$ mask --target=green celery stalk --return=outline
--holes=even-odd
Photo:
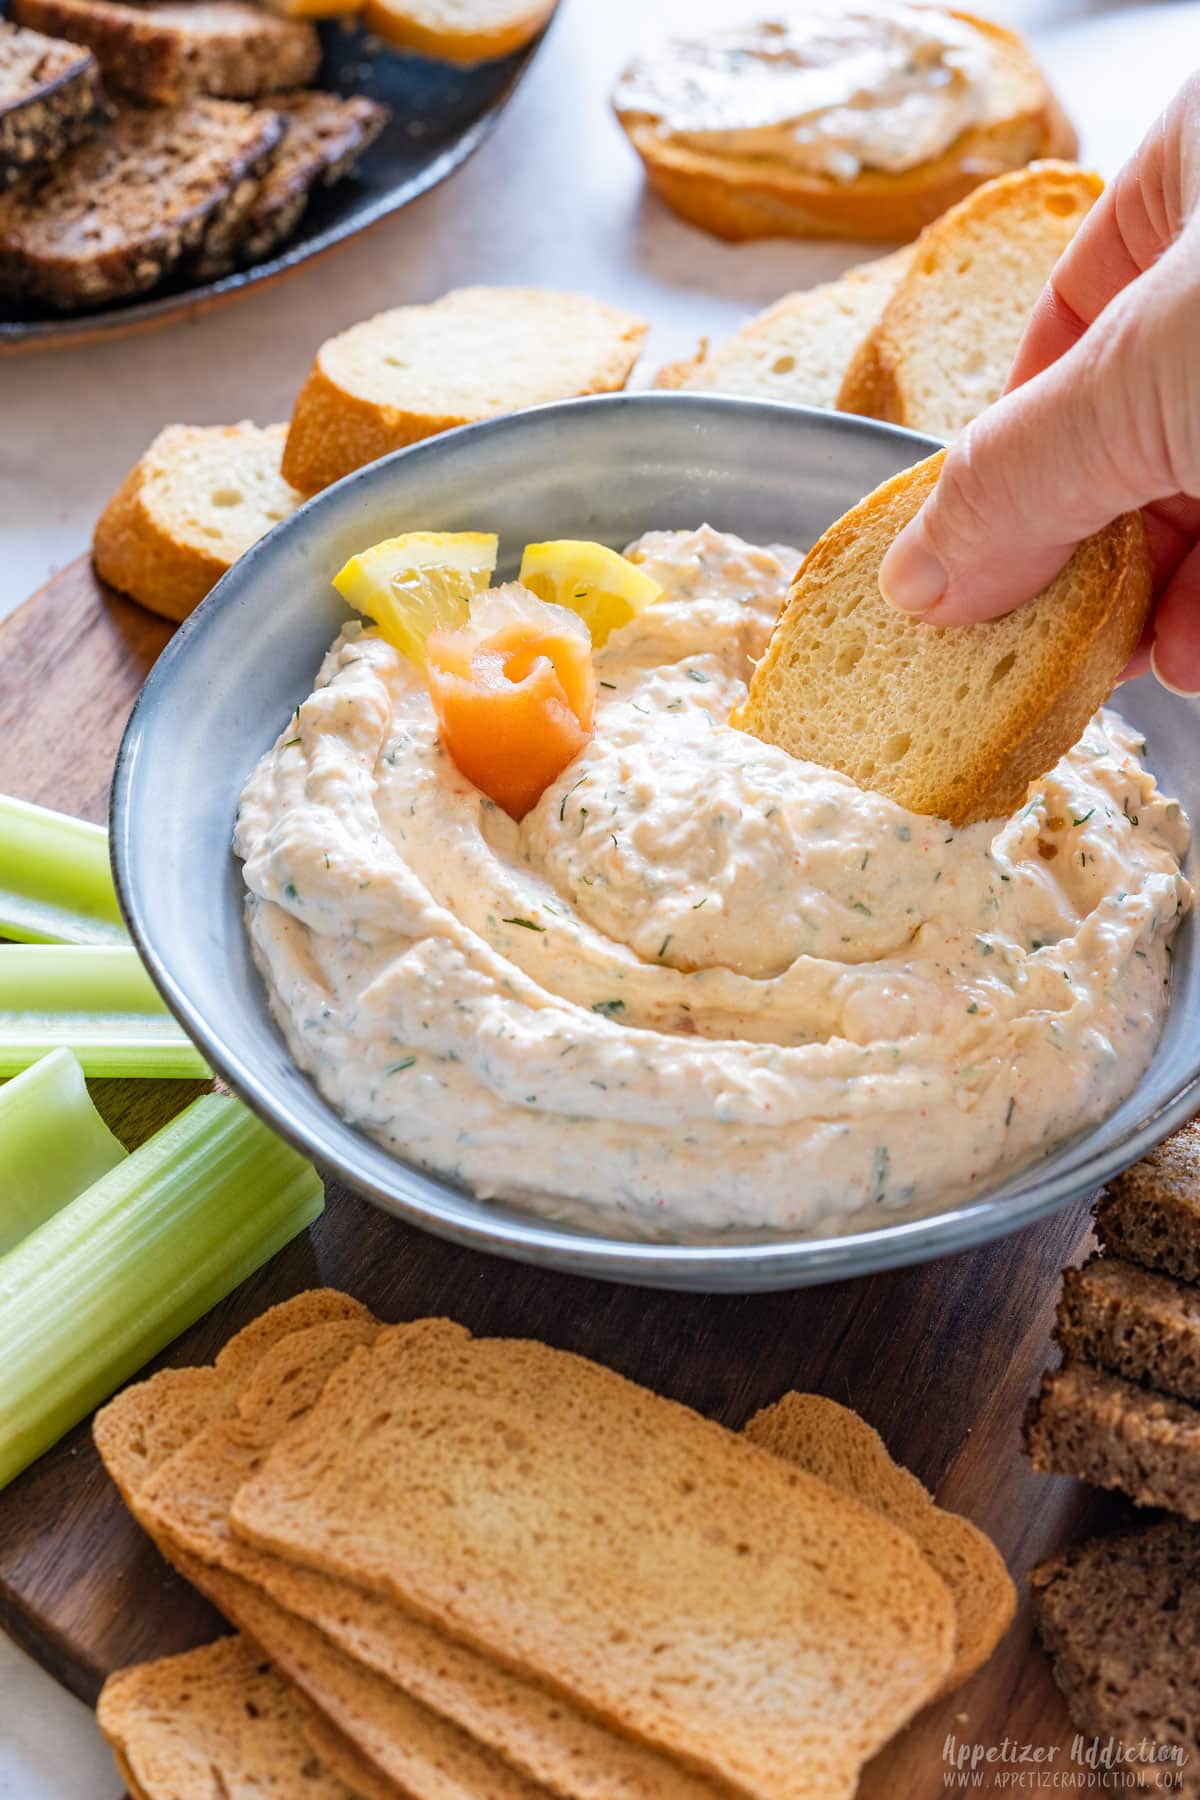
[[[64,1046],[73,1050],[88,1077],[204,1078],[210,1074],[207,1064],[168,1012],[132,946],[0,945],[0,1075],[14,1074],[32,1064],[49,1049]]]
[[[69,1050],[58,1048],[0,1087],[0,1256],[123,1160],[127,1153],[102,1120],[89,1097],[80,1063]]]
[[[0,1488],[320,1215],[323,1204],[322,1182],[313,1168],[237,1101],[205,1094],[103,1178],[0,1258]]]
[[[123,944],[128,942],[110,872],[107,832],[102,827],[7,796],[0,796],[0,937],[38,943]]]

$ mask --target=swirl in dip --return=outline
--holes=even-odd
[[[924,1213],[980,1190],[1110,1112],[1134,1087],[1154,1048],[1166,1009],[1171,936],[1192,895],[1180,872],[1188,825],[1140,763],[1135,733],[1104,711],[1013,817],[954,830],[729,727],[799,557],[703,529],[646,534],[630,551],[663,586],[663,597],[596,652],[599,698],[594,739],[518,825],[479,793],[442,751],[421,673],[374,632],[348,626],[326,656],[315,689],[245,786],[234,847],[245,862],[248,929],[274,1012],[294,1056],[341,1114],[398,1153],[490,1197],[630,1235],[702,1240],[722,1234],[801,1233]]]
[[[658,137],[677,146],[699,152],[768,161],[798,173],[849,182],[865,169],[900,172],[936,159],[986,114],[995,72],[987,37],[965,20],[932,7],[885,3],[881,0],[812,0],[789,18],[774,18],[664,45],[636,60],[621,78],[613,97],[618,113],[650,120]]]

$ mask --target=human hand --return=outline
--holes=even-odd
[[[1200,80],[1192,77],[1088,216],[1055,268],[1026,329],[1004,397],[969,425],[952,444],[935,491],[885,555],[878,582],[887,601],[942,626],[998,617],[1033,598],[1061,568],[1078,542],[1126,510],[1142,507],[1149,533],[1156,599],[1151,626],[1129,674],[1151,665],[1166,687],[1200,695]]]

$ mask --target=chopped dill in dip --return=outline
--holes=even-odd
[[[665,591],[598,651],[595,735],[519,823],[482,797],[444,754],[420,672],[376,633],[349,625],[327,655],[312,694],[245,787],[234,846],[245,863],[248,932],[273,1008],[293,1055],[339,1112],[397,1153],[492,1197],[632,1236],[690,1238],[814,1231],[924,1213],[980,1190],[1110,1112],[1135,1085],[1155,1046],[1167,1006],[1171,936],[1192,895],[1180,872],[1188,823],[1139,762],[1140,740],[1114,713],[1102,712],[1012,818],[953,830],[729,727],[799,557],[703,529],[646,534],[630,551]]]

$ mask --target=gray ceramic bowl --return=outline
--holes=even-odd
[[[751,1291],[813,1283],[944,1255],[1007,1232],[1102,1183],[1200,1108],[1200,971],[1189,924],[1179,936],[1173,1005],[1163,1041],[1136,1092],[1103,1125],[984,1197],[931,1217],[830,1239],[686,1246],[634,1243],[557,1227],[473,1196],[399,1161],[340,1119],[291,1061],[271,1020],[242,926],[242,876],[230,848],[236,804],[246,776],[310,686],[322,654],[347,615],[329,580],[345,559],[366,544],[409,528],[498,530],[508,576],[526,540],[579,536],[620,546],[646,528],[710,523],[754,540],[808,544],[853,501],[936,446],[915,434],[841,415],[708,396],[648,394],[613,396],[547,407],[445,435],[366,468],[316,498],[246,555],[172,639],[149,678],[126,732],[112,794],[112,842],[118,889],[130,929],[166,1002],[229,1085],[289,1140],[383,1207],[448,1238],[523,1260],[634,1283],[715,1291]],[[1120,709],[1149,739],[1149,759],[1167,789],[1193,804],[1200,789],[1200,709],[1144,680],[1122,691]]]

